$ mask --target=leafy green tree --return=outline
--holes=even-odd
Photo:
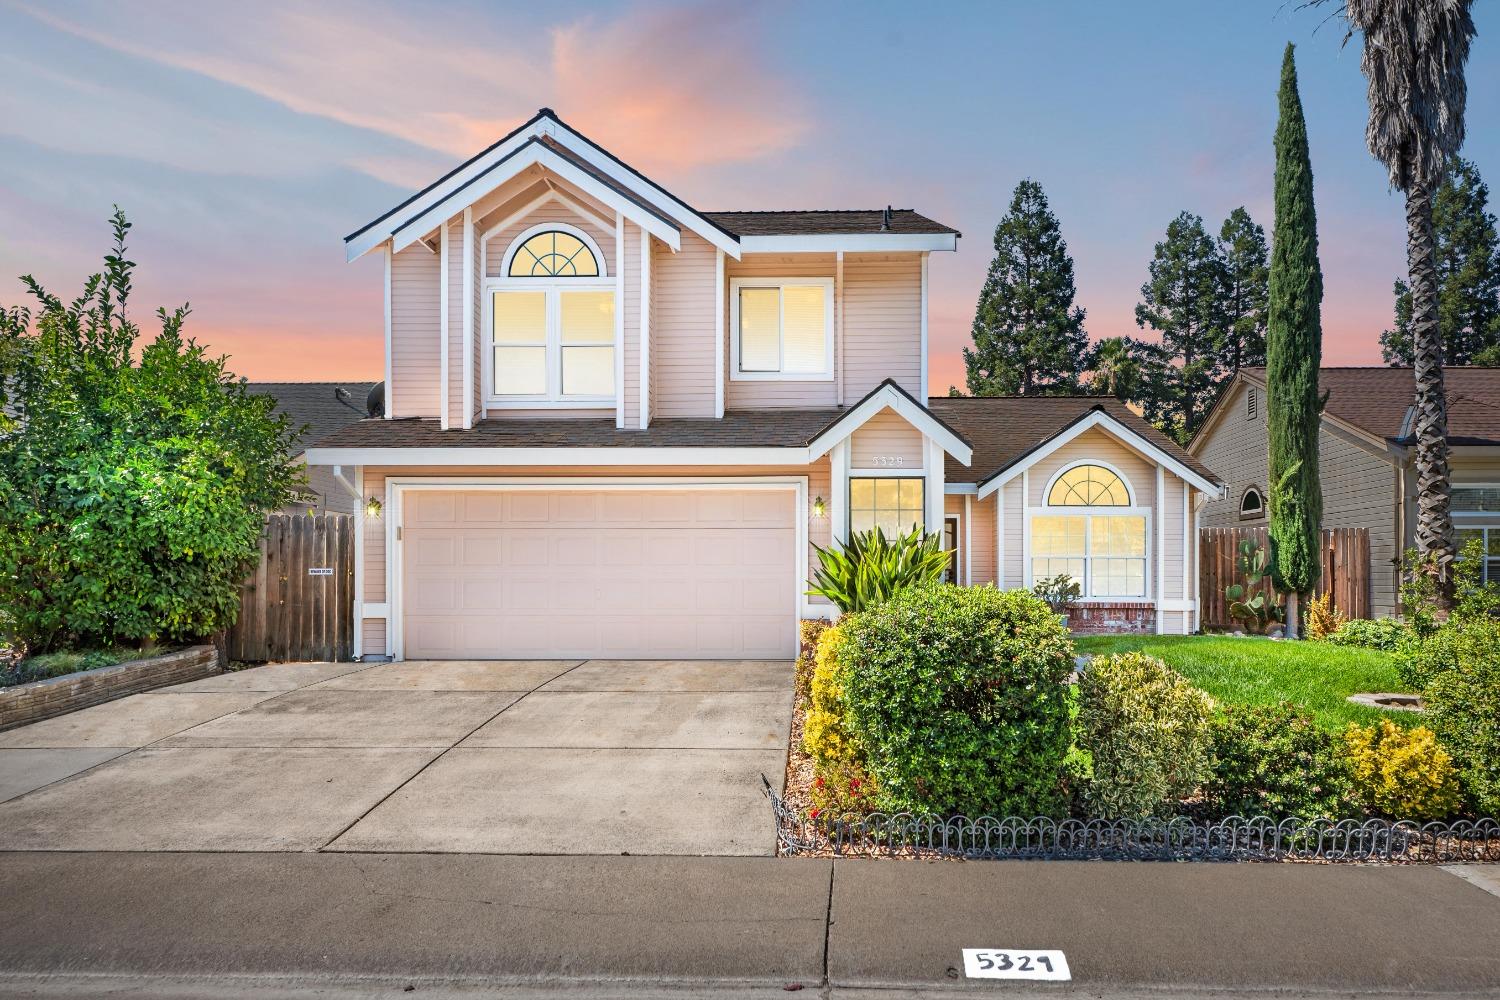
[[[974,348],[964,348],[969,393],[978,396],[1076,393],[1086,360],[1087,337],[1083,324],[1086,311],[1074,305],[1075,288],[1072,258],[1040,184],[1027,178],[1017,185],[1008,211],[994,232],[995,253],[977,307],[972,333]]]
[[[1472,365],[1482,367],[1500,367],[1500,344],[1495,344],[1478,351],[1471,360]]]
[[[255,395],[181,331],[188,309],[158,310],[161,332],[147,344],[126,312],[134,264],[125,255],[129,224],[118,208],[113,218],[114,244],[101,272],[88,279],[81,295],[67,304],[27,275],[21,279],[36,301],[36,313],[18,306],[0,311],[0,403],[10,416],[0,426],[0,605],[15,636],[33,653],[68,647],[185,640],[206,636],[232,624],[238,609],[237,588],[255,559],[264,514],[290,499],[299,480],[287,456],[297,431],[268,396]]]
[[[1223,263],[1213,239],[1205,231],[1201,217],[1184,211],[1168,225],[1164,240],[1156,244],[1148,279],[1141,287],[1142,302],[1135,309],[1137,325],[1159,332],[1162,347],[1173,362],[1172,372],[1161,372],[1164,397],[1154,401],[1180,429],[1180,434],[1192,435],[1211,402],[1220,374],[1220,361],[1225,339],[1222,294],[1226,284]]]
[[[1500,343],[1500,238],[1497,234],[1495,215],[1488,211],[1488,189],[1472,160],[1454,159],[1432,201],[1438,280],[1438,323],[1446,365],[1472,364],[1477,354]],[[1395,281],[1395,327],[1381,333],[1382,356],[1387,363],[1410,366],[1414,360],[1412,345],[1413,296],[1406,280]]]
[[[1218,243],[1224,282],[1221,305],[1224,340],[1221,351],[1220,365],[1227,376],[1233,376],[1243,367],[1259,367],[1265,365],[1266,335],[1269,283],[1268,248],[1264,228],[1254,221],[1243,206],[1233,210],[1221,227]]]
[[[1272,579],[1278,590],[1287,594],[1286,628],[1289,639],[1297,636],[1299,599],[1311,592],[1320,575],[1319,543],[1323,505],[1319,473],[1320,400],[1318,383],[1322,337],[1320,311],[1323,287],[1319,258],[1312,174],[1306,127],[1297,84],[1293,44],[1286,45],[1279,96],[1279,118],[1274,140],[1275,156],[1274,190],[1275,212],[1273,250],[1270,267],[1267,360],[1267,402],[1270,486],[1268,508]]]

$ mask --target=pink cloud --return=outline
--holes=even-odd
[[[557,109],[565,119],[628,161],[650,170],[682,171],[708,165],[758,159],[788,149],[810,129],[810,118],[790,84],[766,61],[770,47],[761,36],[763,20],[754,19],[750,7],[715,4],[702,7],[643,11],[603,24],[590,18],[553,31],[552,64]]]

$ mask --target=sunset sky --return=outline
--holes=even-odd
[[[996,224],[1020,178],[1042,182],[1075,259],[1079,296],[1093,338],[1138,331],[1132,314],[1154,245],[1179,210],[1198,212],[1213,229],[1239,204],[1270,230],[1275,94],[1283,44],[1295,41],[1313,153],[1324,274],[1325,361],[1334,364],[1378,363],[1378,334],[1391,321],[1391,281],[1404,272],[1403,205],[1364,148],[1365,94],[1357,40],[1344,48],[1342,25],[1288,0],[1162,0],[1034,3],[566,4],[505,3],[0,3],[0,306],[23,299],[17,276],[28,271],[64,297],[74,295],[107,246],[107,215],[117,202],[134,222],[135,317],[147,325],[155,306],[192,302],[189,330],[253,380],[375,379],[381,370],[381,269],[376,257],[345,265],[341,239],[545,106],[701,210],[910,207],[963,231],[957,254],[933,254],[931,388],[963,382],[961,358]],[[1465,154],[1500,185],[1500,30],[1496,4],[1478,4]]]

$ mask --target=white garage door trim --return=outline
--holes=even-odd
[[[793,564],[789,584],[794,587],[796,615],[789,624],[795,649],[798,641],[799,619],[825,616],[821,610],[810,610],[807,599],[808,537],[808,478],[804,476],[750,476],[742,477],[584,477],[387,477],[384,510],[385,524],[388,651],[394,661],[405,660],[405,643],[402,601],[402,548],[399,530],[403,522],[403,496],[412,491],[554,491],[573,490],[602,491],[683,490],[700,491],[725,490],[787,490],[795,493],[794,517],[795,539]]]

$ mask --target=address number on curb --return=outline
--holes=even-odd
[[[1024,979],[1064,981],[1072,980],[1065,954],[1058,950],[972,949],[962,949],[966,977],[971,978]]]

